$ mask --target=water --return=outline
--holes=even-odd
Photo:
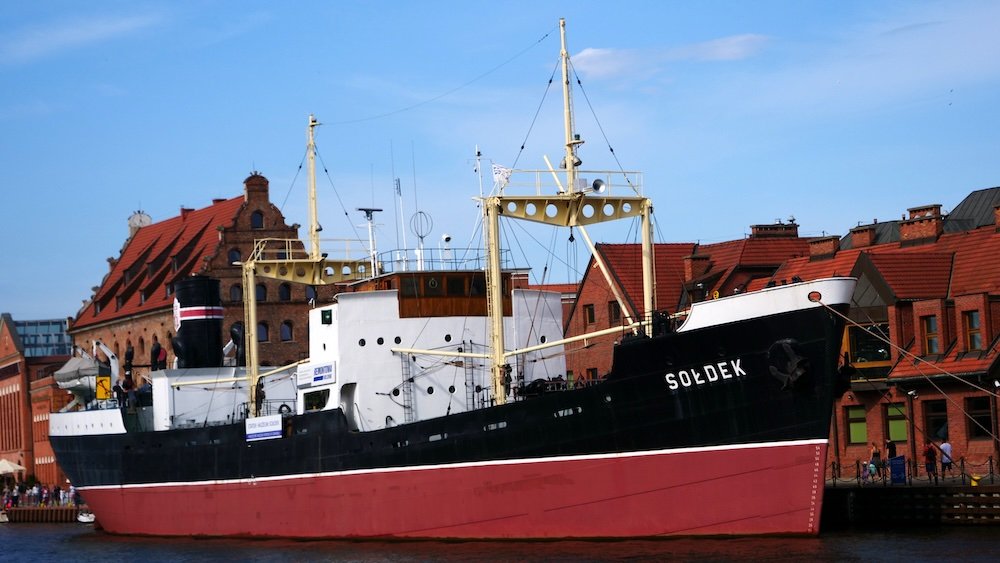
[[[24,562],[47,561],[99,562],[131,560],[145,563],[164,562],[268,561],[393,562],[439,561],[540,561],[553,562],[694,560],[699,561],[933,561],[996,561],[1000,556],[1000,530],[996,527],[929,527],[883,531],[855,530],[825,533],[817,538],[772,538],[682,539],[611,541],[461,542],[421,541],[312,541],[148,538],[114,536],[95,531],[91,525],[73,524],[0,524],[0,561]]]

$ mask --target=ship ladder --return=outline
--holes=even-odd
[[[410,423],[415,421],[415,415],[413,407],[413,379],[410,366],[411,358],[408,354],[403,354],[401,358],[402,376],[401,395],[402,393],[402,404],[404,411],[404,422]]]
[[[475,370],[473,358],[466,358],[464,362],[465,374],[466,400],[466,410],[472,411],[475,407],[476,387],[475,380]]]

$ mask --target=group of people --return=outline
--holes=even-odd
[[[937,468],[937,455],[939,450],[941,455],[941,479],[947,473],[954,476],[952,446],[947,440],[943,440],[941,444],[937,445],[928,439],[925,444],[923,452],[926,473],[929,481],[932,480],[937,485],[939,478]]]
[[[939,474],[937,468],[939,451],[941,468],[940,474],[942,478],[947,474],[954,476],[952,445],[945,439],[938,445],[928,439],[923,450],[925,468],[928,478],[936,484],[939,478]],[[884,479],[888,477],[889,465],[889,460],[897,456],[896,444],[887,438],[885,442],[884,450],[879,448],[876,442],[872,442],[869,461],[862,469],[862,480]],[[886,455],[883,459],[883,450]]]
[[[35,507],[79,505],[81,501],[80,495],[71,483],[67,488],[62,488],[58,485],[50,487],[36,483],[32,487],[23,482],[10,485],[4,485],[2,492],[2,508],[7,509],[22,506],[30,506]]]

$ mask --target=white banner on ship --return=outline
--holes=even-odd
[[[280,438],[282,431],[282,415],[274,415],[245,419],[246,442],[270,439]]]

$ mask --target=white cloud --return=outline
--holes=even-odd
[[[118,38],[153,26],[161,21],[160,16],[152,14],[142,15],[87,18],[81,18],[54,23],[48,23],[20,30],[0,40],[0,60],[10,64],[24,63],[55,55],[61,52]]]
[[[769,39],[765,36],[756,34],[742,34],[681,46],[642,50],[622,49],[586,48],[572,58],[574,67],[581,75],[597,79],[613,78],[626,75],[636,78],[648,78],[660,72],[665,63],[683,61],[731,61],[749,58],[760,52]]]

